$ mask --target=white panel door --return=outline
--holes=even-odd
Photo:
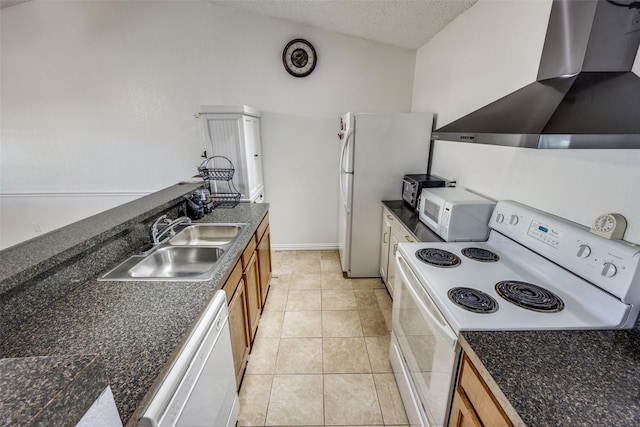
[[[249,200],[250,196],[250,188],[247,170],[247,158],[244,140],[244,128],[241,115],[221,114],[205,114],[204,118],[207,140],[206,147],[208,156],[223,156],[228,158],[232,162],[235,169],[233,180],[234,185],[242,195],[241,200]],[[230,190],[226,183],[212,181],[212,190],[219,192],[227,192]],[[215,166],[222,167],[222,163],[216,163]],[[217,189],[213,187],[217,185]]]
[[[263,171],[261,147],[260,124],[260,119],[255,117],[248,116],[244,116],[244,133],[246,148],[246,157],[249,192],[251,200],[254,200],[264,188],[263,177]]]

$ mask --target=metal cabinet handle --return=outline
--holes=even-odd
[[[394,219],[393,216],[388,214],[387,217],[387,219],[392,220]]]
[[[411,236],[407,235],[405,235],[405,240],[408,242],[415,242],[415,241]]]
[[[383,243],[388,243],[388,233],[385,232],[383,235]]]
[[[397,251],[398,245],[399,244],[395,244],[394,246],[393,253],[395,255]]]

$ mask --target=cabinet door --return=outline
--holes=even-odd
[[[246,313],[245,288],[243,280],[240,280],[233,297],[230,302],[228,307],[229,315],[228,319],[230,331],[231,341],[235,370],[237,386],[239,389],[246,365],[248,360],[249,348],[248,323]]]
[[[243,276],[246,289],[246,294],[245,298],[247,306],[247,314],[249,329],[249,343],[253,342],[258,324],[261,308],[260,299],[259,276],[256,253],[254,252],[246,265]]]
[[[459,389],[466,397],[483,425],[495,427],[512,427],[513,425],[496,399],[465,353],[462,363],[459,375]]]
[[[233,163],[235,170],[233,178],[233,182],[238,191],[242,194],[241,201],[248,201],[263,189],[262,178],[262,164],[260,146],[259,119],[239,114],[202,114],[206,136],[205,148],[208,156],[225,156]],[[228,183],[212,181],[212,186],[218,186],[212,190],[219,192],[229,192]],[[261,185],[259,189],[256,188],[258,177]],[[254,172],[258,163],[260,168],[258,173]],[[225,167],[223,163],[217,164],[212,166]],[[246,122],[247,118],[252,120]]]
[[[264,307],[269,287],[271,277],[272,269],[270,247],[270,228],[268,225],[257,248],[259,272],[260,296],[261,307]]]
[[[380,251],[380,271],[381,277],[384,283],[388,283],[388,271],[389,263],[394,260],[390,260],[389,253],[390,244],[391,226],[388,217],[390,214],[383,207],[382,222],[381,236]]]
[[[389,251],[389,255],[388,270],[387,275],[388,279],[386,283],[389,293],[393,298],[394,287],[394,283],[397,269],[396,264],[395,256],[397,251],[398,245],[398,240],[397,233],[394,233],[393,226],[390,234]]]
[[[463,392],[457,389],[454,398],[451,411],[451,416],[449,424],[449,427],[482,427],[482,424],[478,418],[471,404]]]
[[[243,120],[244,124],[244,130],[247,170],[248,188],[251,199],[254,199],[264,189],[263,176],[263,171],[261,147],[260,124],[260,119],[255,117],[248,116],[244,116]]]

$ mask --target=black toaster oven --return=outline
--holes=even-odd
[[[418,174],[408,174],[404,176],[402,187],[402,195],[404,202],[410,205],[414,210],[417,209],[419,198],[423,188],[445,187],[450,183],[445,179],[434,175]]]

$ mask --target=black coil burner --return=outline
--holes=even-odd
[[[450,252],[443,250],[435,248],[424,248],[426,249],[421,249],[416,252],[416,257],[420,260],[428,264],[433,265],[439,267],[454,267],[458,266],[461,262],[460,258],[456,255]]]
[[[484,292],[471,288],[461,287],[457,287],[449,290],[447,294],[451,301],[461,307],[469,311],[476,313],[492,313],[498,310],[498,304],[494,298]]]
[[[549,313],[558,312],[564,308],[564,302],[558,296],[547,290],[536,285],[524,282],[516,281],[502,281],[495,284],[495,289],[498,294],[506,300],[514,304],[523,308],[539,312]]]
[[[501,258],[495,253],[486,249],[474,247],[468,247],[461,250],[462,255],[474,260],[484,262],[496,262]]]

